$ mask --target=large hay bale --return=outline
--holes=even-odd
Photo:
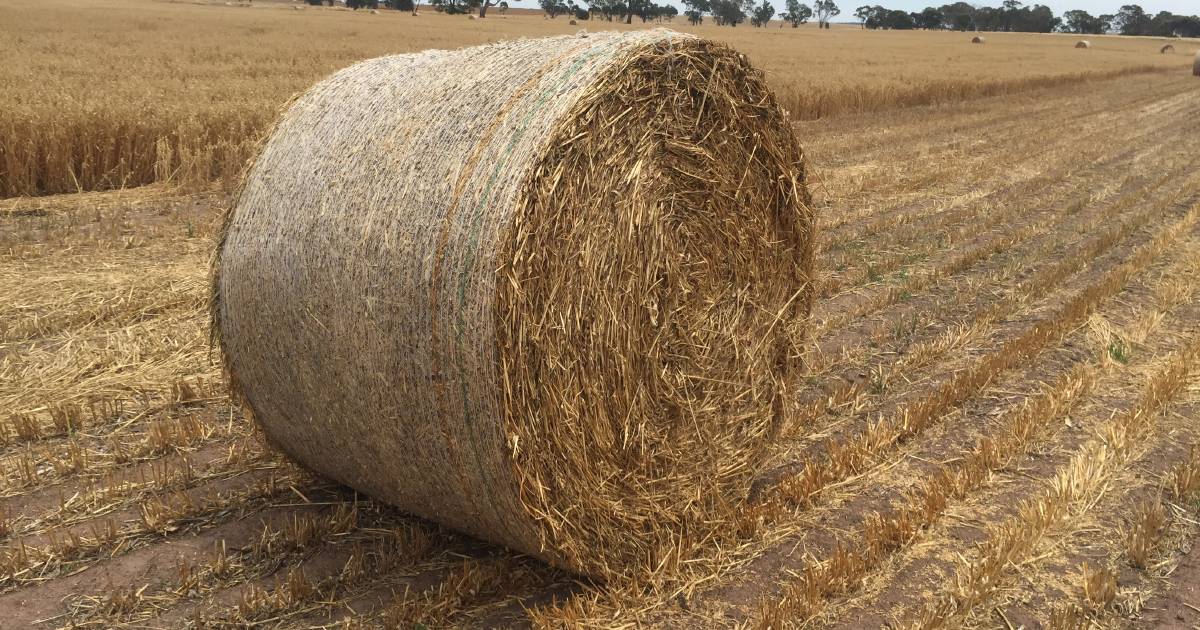
[[[984,44],[986,41],[984,37],[980,36],[975,36],[971,39],[971,43],[976,44]]]
[[[1086,49],[1091,47],[1090,41],[1086,40],[1079,40],[1074,47],[1078,49]]]
[[[659,30],[517,41],[459,50],[384,57],[350,66],[313,87],[288,108],[250,172],[227,225],[214,269],[213,324],[233,383],[270,440],[307,467],[416,514],[590,575],[612,576],[676,561],[681,547],[726,532],[784,412],[811,302],[812,224],[801,149],[761,74],[730,48],[690,36]]]
[[[1160,54],[1173,53],[1175,50],[1174,46],[1170,44],[1166,44],[1160,48]]]

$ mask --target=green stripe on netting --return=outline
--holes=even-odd
[[[480,209],[487,207],[494,192],[496,182],[512,157],[513,152],[527,130],[529,122],[533,115],[542,111],[549,100],[550,95],[578,73],[585,63],[600,54],[596,48],[576,59],[559,78],[555,84],[544,89],[532,108],[527,111],[518,128],[512,135],[501,159],[497,161],[483,189],[483,196],[475,207],[477,211],[468,229],[469,246],[459,278],[456,332],[460,359],[464,354],[464,337],[465,317],[463,308],[465,304],[465,291],[471,277],[469,270],[477,257],[484,215]],[[466,381],[460,378],[463,394],[464,412],[467,411]],[[464,365],[461,360],[458,365],[461,377],[464,372]]]
[[[543,110],[551,95],[579,72],[586,63],[607,50],[607,46],[598,46],[583,54],[567,67],[554,84],[544,89],[532,108],[526,111],[518,127],[512,134],[500,160],[495,164],[483,188],[483,195],[473,207],[476,213],[468,227],[468,247],[459,276],[457,319],[455,323],[458,377],[462,402],[463,415],[468,427],[474,427],[475,417],[469,405],[469,388],[466,378],[464,329],[465,325],[465,292],[471,276],[469,271],[477,258],[484,216],[482,209],[486,208],[492,199],[497,181],[512,157],[517,145],[527,132],[531,118]],[[471,450],[479,476],[486,479],[490,485],[495,479],[482,464],[478,446],[475,440],[469,440]],[[494,512],[499,513],[494,498],[489,493],[487,499]],[[512,535],[506,522],[500,524]]]

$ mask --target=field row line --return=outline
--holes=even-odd
[[[992,187],[987,193],[970,199],[961,197],[954,202],[955,206],[971,201],[982,202],[989,199],[1006,199],[1021,200],[1037,194],[1062,180],[1064,175],[1082,166],[1090,168],[1100,167],[1115,163],[1131,153],[1129,146],[1140,141],[1161,137],[1161,132],[1171,126],[1169,121],[1153,126],[1123,126],[1122,130],[1129,133],[1129,137],[1113,137],[1109,126],[1103,124],[1089,125],[1090,132],[1081,137],[1057,137],[1054,143],[1047,145],[1045,133],[1030,132],[1026,137],[1029,141],[1028,145],[1011,150],[1007,147],[996,151],[1012,157],[1012,163],[1031,162],[1044,157],[1054,165],[1049,169],[1038,169],[1038,174],[1001,187]],[[822,226],[821,234],[824,241],[819,249],[826,253],[845,243],[852,242],[902,224],[919,224],[924,230],[929,226],[920,220],[935,213],[941,221],[949,209],[926,203],[915,206],[923,212],[881,212],[872,205],[860,213],[839,213],[839,226]],[[987,164],[991,172],[1002,172],[996,179],[1002,180],[1008,177],[1007,165],[985,156],[978,161]],[[959,161],[946,165],[945,172],[961,173],[964,167]],[[1080,146],[1100,139],[1096,151],[1080,152]],[[854,225],[857,229],[849,234],[836,234],[842,224]],[[1102,108],[1078,118],[1113,113]],[[1115,148],[1116,152],[1103,159],[1099,155]],[[1052,124],[1059,129],[1063,121],[1055,120]],[[1162,100],[1156,95],[1145,100],[1152,101]],[[1129,107],[1136,110],[1141,104],[1135,103]],[[972,190],[980,189],[976,181]],[[996,147],[1004,147],[997,142]]]
[[[1177,191],[1130,218],[1112,224],[1115,213],[1143,199],[1142,193],[1135,191],[1107,212],[1102,212],[1095,221],[1108,227],[1058,259],[1057,263],[1043,270],[1029,280],[1020,283],[998,302],[970,313],[971,326],[983,327],[1011,316],[1028,300],[1041,298],[1065,280],[1145,226],[1176,202],[1179,192],[1187,191],[1184,185]],[[868,382],[842,380],[820,398],[809,402],[798,409],[785,432],[794,436],[829,410],[866,395],[872,385]],[[962,336],[962,330],[948,329],[927,341],[909,345],[905,354],[895,359],[886,369],[889,376],[895,377],[931,362],[956,346],[955,340]],[[950,261],[946,268],[933,270],[928,274],[912,277],[910,283],[892,289],[882,301],[890,302],[907,292],[915,292],[921,290],[975,257],[969,253]],[[1173,177],[1169,174],[1155,183],[1156,187]],[[885,370],[881,362],[877,370]],[[1041,228],[1035,225],[1035,233]]]
[[[47,580],[68,571],[75,571],[158,539],[165,534],[186,529],[204,529],[214,525],[213,517],[223,513],[230,514],[269,506],[271,499],[292,495],[295,486],[309,477],[303,473],[286,471],[279,473],[273,468],[264,470],[247,488],[198,496],[179,490],[154,496],[139,505],[140,518],[121,526],[110,522],[104,527],[91,527],[91,536],[77,534],[74,528],[60,535],[50,531],[48,544],[32,547],[19,540],[0,551],[0,594]]]
[[[1032,554],[1040,542],[1060,530],[1070,531],[1074,521],[1093,507],[1106,486],[1106,481],[1140,456],[1149,452],[1147,439],[1155,429],[1157,417],[1185,388],[1200,366],[1200,336],[1193,336],[1150,380],[1140,400],[1129,410],[1098,428],[1099,437],[1090,441],[1066,464],[1058,470],[1050,487],[1039,496],[1020,505],[1017,515],[992,528],[989,538],[981,544],[975,558],[960,569],[946,595],[920,613],[917,626],[926,629],[953,627],[998,588],[1009,565],[1021,563]]]
[[[827,599],[854,591],[870,572],[879,568],[897,552],[912,545],[941,518],[953,500],[960,501],[988,482],[992,474],[1012,465],[1013,460],[1051,439],[1050,429],[1055,420],[1073,412],[1096,390],[1103,378],[1116,370],[1115,363],[1107,359],[1107,349],[1093,360],[1075,364],[1054,382],[1009,411],[997,421],[998,426],[979,439],[974,449],[963,457],[939,466],[915,484],[916,490],[906,493],[904,505],[885,514],[876,512],[864,518],[860,534],[840,541],[825,561],[810,563],[799,577],[786,586],[781,596],[763,602],[758,613],[758,626],[778,628],[797,617],[811,623],[823,612]],[[1187,302],[1200,284],[1200,278],[1190,277],[1187,292],[1177,292],[1172,303],[1142,309],[1137,322],[1129,326],[1148,334],[1163,325],[1165,315]],[[1159,282],[1187,270],[1193,261],[1185,257],[1178,257],[1159,278]],[[1179,323],[1187,325],[1188,318],[1181,315]]]
[[[1200,218],[1200,205],[1193,205],[1186,215],[1157,235],[1154,240],[1139,249],[1126,262],[1107,272],[1096,282],[1065,301],[1061,307],[988,353],[975,360],[970,367],[956,373],[932,392],[900,406],[890,417],[871,424],[862,432],[844,441],[825,442],[826,457],[807,462],[799,473],[789,474],[764,493],[764,502],[797,505],[811,505],[823,490],[865,470],[881,455],[921,434],[952,408],[968,399],[984,385],[1005,372],[1032,359],[1050,343],[1060,338],[1095,310],[1100,303],[1120,292],[1129,280],[1148,267],[1157,256]]]

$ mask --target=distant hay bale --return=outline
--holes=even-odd
[[[984,37],[980,36],[975,36],[971,39],[971,43],[976,44],[983,44],[987,41]]]
[[[688,35],[655,30],[506,42],[475,48],[386,57],[355,64],[318,83],[290,106],[252,167],[225,226],[213,272],[213,326],[233,385],[270,441],[306,467],[418,515],[591,576],[613,577],[659,565],[691,544],[735,530],[735,516],[788,408],[813,294],[812,223],[801,148],[761,73],[731,48]]]
[[[370,9],[370,14],[375,15],[377,15],[379,12],[377,10],[373,9],[371,11]]]
[[[1193,63],[1193,76],[1200,76],[1200,49],[1196,53]]]
[[[575,19],[571,19],[570,21],[569,19],[569,25],[577,25],[577,21]]]
[[[468,18],[468,20],[475,20],[477,19],[475,15],[471,14],[467,16]]]
[[[1175,50],[1174,46],[1170,44],[1166,44],[1160,48],[1160,54],[1173,53]]]
[[[1076,43],[1074,47],[1078,49],[1086,49],[1091,47],[1091,43],[1087,40],[1081,40]]]

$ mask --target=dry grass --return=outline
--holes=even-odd
[[[928,109],[851,114],[903,104],[904,85],[933,95],[947,67],[966,77],[984,60],[1012,90],[1036,72],[1117,71],[1148,56],[1178,66],[1181,56],[1157,54],[1162,42],[1095,38],[1089,51],[1071,51],[1069,38],[997,34],[978,47],[961,35],[701,28],[745,49],[797,103],[829,103],[840,115],[796,125],[810,162],[819,222],[816,321],[807,371],[790,381],[797,399],[750,502],[707,507],[736,525],[652,576],[596,584],[417,519],[291,468],[264,444],[230,402],[206,337],[205,276],[224,195],[177,196],[172,186],[0,201],[0,603],[14,626],[97,628],[256,627],[755,627],[915,626],[1080,628],[1154,622],[1171,585],[1187,577],[1184,556],[1200,535],[1200,339],[1200,221],[1195,82],[1182,71],[1150,72]],[[567,32],[566,22],[514,16],[495,21],[346,11],[120,1],[104,12],[54,2],[39,14],[23,4],[8,12],[30,36],[0,30],[32,53],[12,65],[48,67],[44,91],[104,108],[59,108],[47,119],[84,127],[96,112],[156,135],[199,111],[244,122],[319,74],[362,57],[410,47],[459,45],[505,34]],[[142,92],[119,73],[65,58],[70,39],[125,66],[169,106],[139,119],[133,115]],[[79,33],[137,31],[137,42],[97,47]],[[217,108],[222,88],[247,96],[231,110]],[[896,52],[895,62],[863,63],[877,45]],[[98,125],[88,143],[104,142],[119,127]],[[196,35],[182,39],[177,17],[188,16]],[[304,58],[293,43],[303,36],[316,42]],[[111,100],[88,93],[89,82],[107,86]],[[1034,56],[1007,66],[1017,47]],[[821,63],[839,76],[822,84]],[[182,98],[185,80],[200,98]],[[189,54],[211,66],[178,62]]]
[[[544,20],[538,15],[516,14],[472,21],[427,11],[416,17],[396,11],[367,12],[314,8],[294,12],[285,2],[260,2],[249,8],[218,2],[179,3],[150,0],[119,0],[101,5],[81,0],[17,0],[7,6],[0,27],[0,43],[9,54],[0,76],[0,188],[0,197],[101,189],[167,181],[193,186],[232,182],[283,102],[324,75],[360,59],[430,48],[453,48],[508,38],[576,32],[565,19]],[[784,106],[798,119],[956,101],[1121,74],[1183,68],[1185,60],[1157,53],[1158,43],[1150,40],[1098,36],[1087,55],[1064,54],[1070,36],[994,34],[986,46],[973,46],[958,33],[864,31],[853,27],[782,29],[692,27],[680,19],[669,26],[730,43],[766,71]],[[637,28],[605,22],[589,22],[586,28]]]

